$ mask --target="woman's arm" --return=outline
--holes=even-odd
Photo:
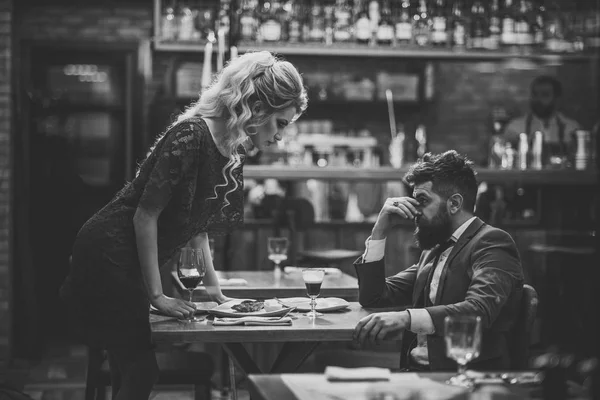
[[[188,246],[198,249],[202,248],[206,267],[206,273],[204,279],[204,284],[209,295],[213,300],[220,304],[229,300],[231,300],[222,294],[218,278],[216,274],[210,250],[208,236],[206,232],[202,232],[193,238],[188,242]]]
[[[195,307],[187,302],[167,297],[163,294],[163,290],[160,275],[158,261],[157,230],[157,222],[158,216],[138,208],[135,213],[133,220],[137,249],[143,279],[151,304],[161,311],[180,318],[186,317],[194,311]]]

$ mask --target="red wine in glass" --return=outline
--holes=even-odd
[[[179,278],[184,287],[189,290],[193,290],[199,285],[203,278],[202,276],[183,276]]]
[[[308,296],[315,296],[315,297],[319,296],[322,282],[305,282],[306,287]]]
[[[189,291],[189,301],[193,302],[193,291],[202,281],[206,272],[206,267],[204,259],[204,255],[202,249],[194,249],[186,247],[180,250],[180,255],[177,267],[177,271],[178,277],[183,286]],[[181,321],[188,322],[201,321],[195,318],[193,313],[189,318]]]

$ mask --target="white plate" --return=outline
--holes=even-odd
[[[250,299],[236,299],[222,304],[208,311],[211,314],[220,317],[234,317],[257,316],[265,317],[276,316],[280,316],[285,314],[292,310],[295,307],[285,307],[276,303],[274,305],[272,301],[265,305],[265,308],[259,311],[245,313],[236,311],[231,307],[245,300],[252,300]]]
[[[196,306],[196,310],[195,314],[201,314],[209,312],[212,309],[218,306],[219,305],[215,302],[209,301],[211,302],[194,302]],[[150,308],[151,312],[160,314],[160,313],[155,307],[151,305]]]
[[[350,304],[345,300],[340,298],[332,297],[326,298],[316,298],[317,305],[316,306],[316,310],[320,312],[334,311],[341,310],[347,308]],[[290,298],[286,298],[280,299],[282,303],[289,307],[295,307],[297,311],[310,311],[310,299],[306,297],[294,297]]]

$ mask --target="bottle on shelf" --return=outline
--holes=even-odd
[[[380,20],[376,35],[378,45],[391,45],[395,38],[394,26],[392,20],[390,2],[389,0],[383,0],[382,4],[381,13],[381,20]]]
[[[197,32],[194,20],[194,14],[191,8],[186,4],[185,4],[180,8],[179,27],[177,40],[182,41],[191,41],[199,38],[199,33]]]
[[[279,3],[277,2],[264,1],[261,11],[261,19],[260,34],[262,41],[269,42],[277,42],[281,41],[282,35],[282,26],[277,14]]]
[[[528,169],[529,142],[528,134],[522,132],[519,136],[518,151],[518,164],[520,170],[524,170]]]
[[[532,26],[533,36],[533,43],[536,48],[541,48],[544,46],[545,38],[545,30],[546,10],[542,1],[543,0],[535,0],[533,8]]]
[[[324,7],[324,41],[326,45],[332,45],[334,37],[334,6],[330,4],[326,4]]]
[[[432,45],[437,46],[446,46],[449,44],[448,35],[448,14],[445,0],[435,0],[434,6],[432,12],[432,20],[431,41]]]
[[[336,0],[334,15],[334,28],[333,37],[335,42],[350,42],[353,40],[352,11],[348,0]]]
[[[431,19],[427,5],[426,0],[419,0],[419,6],[418,11],[413,18],[414,22],[413,29],[414,39],[417,45],[422,46],[428,46],[430,42],[432,23]]]
[[[502,10],[502,26],[501,43],[503,47],[509,48],[513,48],[517,44],[515,30],[515,20],[514,5],[513,0],[504,0],[504,6]]]
[[[162,40],[173,41],[177,39],[178,35],[178,28],[177,19],[175,13],[175,8],[172,6],[168,6],[163,10],[160,36]]]
[[[312,42],[323,42],[325,38],[325,20],[323,7],[319,3],[318,1],[314,1],[311,7],[310,18],[310,29],[309,40]]]
[[[289,43],[297,43],[302,41],[302,23],[301,19],[302,13],[302,3],[298,0],[288,2],[289,6],[289,10],[288,29],[287,35]]]
[[[525,0],[519,0],[518,5],[517,12],[515,15],[515,26],[516,44],[522,49],[526,49],[532,46],[533,42],[532,26],[532,22],[530,16],[530,2]]]
[[[371,0],[368,5],[368,14],[370,25],[370,39],[369,44],[374,46],[377,42],[377,33],[379,25],[381,18],[380,6],[378,0]]]
[[[421,124],[419,124],[415,132],[415,139],[418,144],[417,147],[417,157],[420,158],[427,152],[427,141],[426,130],[425,125]]]
[[[547,17],[545,25],[545,50],[552,52],[564,52],[570,50],[570,45],[566,40],[566,22],[564,17],[565,13],[561,10],[556,1],[552,1],[548,6],[547,11]]]
[[[486,40],[489,36],[489,22],[486,13],[485,6],[481,0],[475,0],[471,8],[471,18],[470,41],[470,48],[477,49],[482,49],[486,48]]]
[[[453,5],[452,12],[452,42],[453,48],[458,50],[462,50],[466,49],[468,37],[468,22],[464,15],[463,4],[462,0],[456,0]]]
[[[255,11],[257,8],[258,4],[257,0],[243,0],[240,8],[238,21],[239,25],[239,32],[240,40],[245,41],[254,41],[257,39],[256,35],[258,27],[258,20]]]
[[[492,0],[492,2],[489,11],[489,34],[485,44],[485,47],[490,50],[498,50],[500,46],[502,30],[502,23],[500,11],[499,0]]]
[[[395,31],[396,44],[403,45],[407,45],[413,43],[413,30],[411,14],[411,5],[410,0],[403,0],[399,5],[398,2],[394,2]]]
[[[362,2],[362,7],[359,12],[356,20],[355,27],[355,31],[356,41],[361,44],[367,44],[370,42],[372,33],[371,28],[371,23],[369,19],[366,3]]]

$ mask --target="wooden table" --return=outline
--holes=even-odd
[[[238,298],[244,298],[263,299],[277,297],[281,298],[290,297],[301,297],[306,296],[306,288],[300,271],[287,273],[282,273],[278,280],[273,271],[216,271],[219,278],[225,279],[240,278],[247,281],[247,285],[241,286],[222,286],[222,292],[227,296]],[[358,301],[358,280],[350,275],[340,272],[340,274],[326,274],[321,287],[321,297],[338,297],[350,301]],[[194,292],[194,300],[199,301],[206,299],[205,291],[201,286]]]
[[[352,302],[348,311],[325,313],[323,317],[312,320],[299,313],[291,326],[214,326],[207,320],[201,322],[189,324],[180,323],[173,318],[151,314],[150,319],[153,338],[156,343],[191,343],[195,342],[210,343],[220,343],[228,354],[246,374],[252,374],[270,372],[294,372],[321,342],[326,341],[332,342],[351,341],[354,329],[359,320],[372,312],[381,310],[364,310],[358,303]],[[266,343],[285,343],[269,372],[260,369],[241,343]]]
[[[250,375],[248,378],[250,383],[249,389],[252,400],[305,400],[298,398],[290,388],[285,384],[280,375]],[[486,385],[479,388],[475,389],[475,395],[479,391],[482,396],[475,398],[506,399],[514,400],[515,398],[524,399],[532,398],[529,396],[533,389],[515,385]],[[437,372],[430,372],[428,373],[418,373],[418,378],[428,378],[434,381],[442,383],[449,379],[455,373]],[[377,385],[377,383],[372,383],[364,382],[364,385]],[[482,392],[487,392],[488,396],[484,396]],[[452,397],[452,394],[448,394],[449,398]]]

